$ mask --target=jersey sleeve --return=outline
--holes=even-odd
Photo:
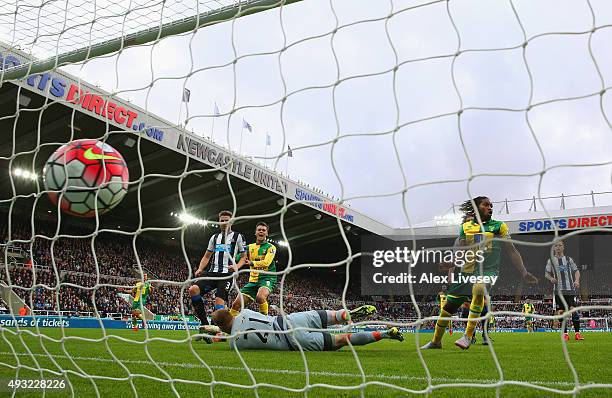
[[[268,268],[274,259],[275,257],[276,251],[276,247],[273,245],[269,245],[265,256],[263,260],[253,262],[253,267],[257,269],[268,269]]]
[[[504,238],[508,239],[511,238],[509,231],[508,225],[504,222],[502,222],[500,226],[499,232],[500,238]]]
[[[567,258],[569,258],[569,262],[568,260],[571,269],[573,272],[578,271],[578,268],[574,260],[570,257]]]
[[[246,241],[243,235],[241,234],[239,234],[237,238],[236,245],[236,250],[238,253],[242,253],[246,251]]]
[[[552,271],[553,271],[552,267],[552,263],[550,259],[548,259],[546,263],[545,270],[545,274],[553,276],[552,275]]]
[[[459,235],[459,240],[465,239],[466,237],[464,229],[464,225],[462,224],[460,228]]]
[[[208,247],[207,246],[207,251],[212,252],[216,251],[215,250],[215,238],[216,234],[213,234],[209,240]]]

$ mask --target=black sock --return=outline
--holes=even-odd
[[[572,322],[574,327],[574,331],[577,333],[581,332],[580,331],[580,316],[576,313],[574,313],[572,317]]]
[[[205,310],[204,303],[201,296],[200,295],[196,295],[191,297],[193,307],[194,307],[196,314],[202,325],[208,325],[209,323],[206,314]]]

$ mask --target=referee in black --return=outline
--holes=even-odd
[[[556,307],[558,315],[562,315],[567,308],[572,309],[576,307],[576,291],[580,286],[580,273],[574,259],[564,254],[565,245],[563,241],[558,241],[553,247],[553,256],[547,260],[545,272],[545,277],[553,284],[553,288],[556,301]],[[575,332],[575,340],[584,340],[580,333],[580,316],[578,312],[572,312],[572,321]],[[564,331],[564,337],[565,341],[569,341],[569,336],[566,323]]]
[[[219,212],[220,231],[210,238],[207,249],[195,273],[195,277],[204,277],[199,279],[189,288],[192,304],[202,326],[209,325],[206,313],[202,295],[215,290],[214,310],[224,309],[227,301],[229,292],[232,285],[232,273],[243,265],[247,256],[243,255],[246,249],[246,243],[243,235],[231,229],[230,220],[233,214],[227,210]],[[240,259],[236,265],[235,260],[237,254],[241,254]],[[204,340],[208,343],[213,342],[209,339]]]

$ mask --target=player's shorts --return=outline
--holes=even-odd
[[[195,282],[195,285],[199,287],[201,294],[204,294],[215,290],[215,297],[219,298],[227,302],[229,293],[233,283],[233,279],[230,277],[234,274],[228,273],[204,273],[201,277],[211,277],[220,278],[227,277],[227,279],[201,279]]]
[[[329,351],[334,350],[333,337],[330,333],[304,330],[296,330],[288,334],[291,344],[296,351],[300,348],[305,351]],[[296,328],[323,329],[327,329],[327,315],[326,311],[318,310],[320,311],[309,311],[290,314],[287,317],[286,329]]]
[[[146,306],[144,302],[141,308],[141,301],[132,301],[132,303],[131,308],[133,312],[135,310],[142,311],[142,307]]]
[[[447,290],[447,302],[450,302],[459,305],[463,304],[465,302],[471,301],[472,297],[472,290],[474,284],[469,282],[456,282],[451,284]],[[498,274],[496,272],[492,272],[484,271],[483,275],[488,276],[495,276]],[[486,284],[486,290],[490,295],[491,289],[491,284]]]
[[[556,307],[558,310],[562,310],[566,309],[562,300],[561,295],[565,301],[567,305],[567,310],[571,307],[576,307],[576,300],[574,295],[569,292],[565,292],[561,293],[557,292],[557,295],[555,299],[556,301]]]
[[[276,284],[276,275],[259,275],[258,282],[249,282],[240,290],[242,294],[248,296],[251,300],[255,300],[258,291],[260,287],[265,287],[271,292],[273,291]]]

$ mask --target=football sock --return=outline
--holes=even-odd
[[[432,340],[435,344],[439,345],[441,341],[447,327],[451,319],[440,319],[443,318],[450,318],[452,314],[441,308],[440,317],[436,322],[434,336]]]
[[[266,301],[263,303],[259,304],[259,309],[260,313],[265,314],[263,315],[268,315],[268,302]]]
[[[484,319],[480,321],[482,335],[483,337],[485,336],[486,324],[488,321],[488,319]],[[480,315],[481,316],[483,317],[487,315],[488,313],[488,307],[489,306],[485,305]]]
[[[196,295],[191,297],[192,303],[193,306],[196,313],[196,315],[200,321],[202,325],[208,325],[209,323],[206,314],[203,300],[202,299],[201,295]]]
[[[572,315],[572,322],[574,327],[574,331],[577,333],[581,332],[580,331],[580,317],[578,313],[576,312],[575,311]]]
[[[343,323],[350,319],[349,312],[343,309],[341,310],[333,311],[327,310],[325,311],[327,315],[327,321],[328,325],[336,324],[339,323]]]
[[[373,332],[365,332],[350,334],[348,335],[348,339],[352,345],[356,345],[357,346],[369,344],[380,340],[387,337],[387,331],[377,331]]]
[[[468,319],[472,319],[480,317],[481,312],[483,311],[484,301],[484,296],[480,295],[473,295],[469,311]],[[470,339],[473,337],[475,328],[478,321],[468,320],[466,328],[465,333]]]

